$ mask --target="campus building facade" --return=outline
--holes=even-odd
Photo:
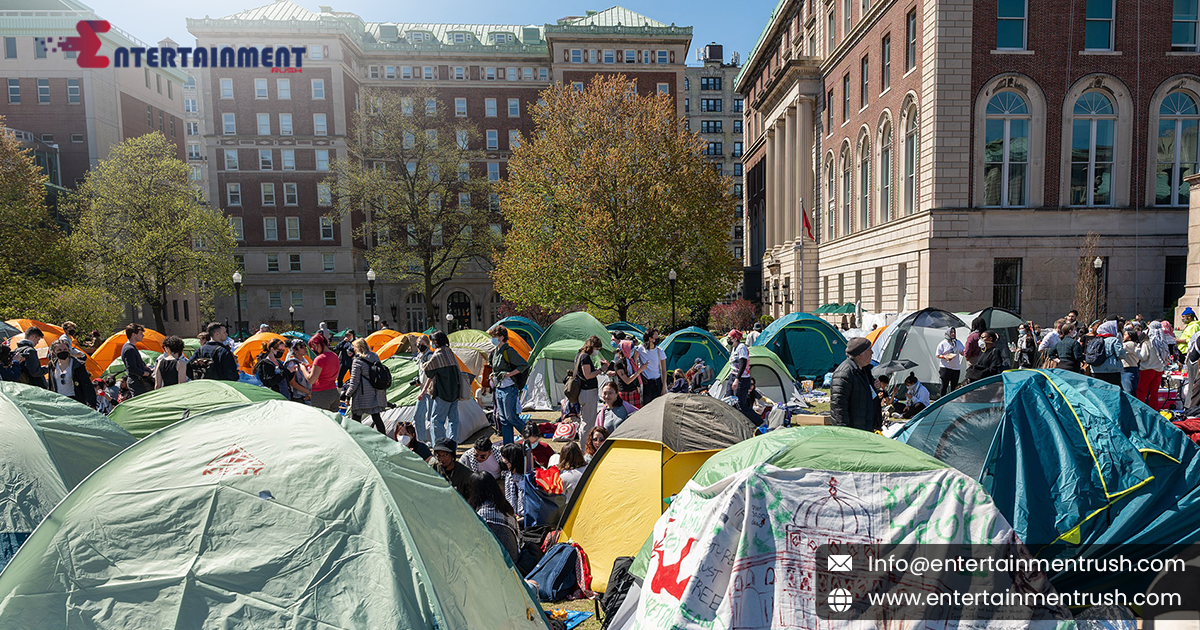
[[[1051,321],[1072,307],[1078,274],[1092,272],[1091,261],[1081,261],[1081,244],[1090,232],[1100,236],[1101,279],[1108,299],[1100,311],[1156,317],[1167,313],[1183,293],[1187,246],[1187,176],[1196,172],[1199,92],[1196,1],[1108,0],[835,0],[828,2],[781,0],[739,77],[737,88],[746,98],[746,266],[757,267],[764,313],[809,312],[821,304],[855,302],[870,311],[885,312],[934,306],[960,312],[1001,305],[1036,321]]]
[[[347,133],[363,89],[434,89],[441,103],[480,129],[486,164],[477,164],[478,176],[497,182],[507,176],[507,160],[516,142],[534,132],[530,109],[554,80],[581,88],[595,76],[619,73],[636,80],[639,93],[666,93],[676,99],[680,117],[691,28],[664,24],[619,7],[538,25],[421,24],[364,21],[356,15],[322,7],[316,12],[283,0],[219,19],[188,19],[188,27],[201,46],[305,46],[309,49],[299,73],[272,73],[266,68],[209,68],[196,82],[202,116],[203,176],[211,200],[228,214],[238,236],[240,261],[244,268],[241,311],[243,330],[264,321],[287,322],[290,317],[310,331],[322,320],[331,328],[370,328],[372,295],[366,279],[368,243],[355,235],[366,218],[356,213],[347,221],[327,220],[332,201],[324,184],[332,160],[347,157]],[[483,267],[471,266],[457,274],[437,298],[434,322],[426,321],[423,293],[418,288],[380,281],[375,284],[376,314],[395,329],[422,330],[452,314],[456,328],[485,328],[496,320],[501,301]],[[234,319],[233,299],[218,303],[218,312]]]

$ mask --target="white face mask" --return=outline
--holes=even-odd
[[[407,447],[411,442],[411,437],[408,435],[402,435],[399,441],[401,445]]]
[[[984,340],[980,339],[978,342],[978,344],[981,349],[985,349],[986,348],[986,344]]]
[[[532,447],[536,447],[540,441],[539,437],[531,436],[526,439],[528,446]]]
[[[598,352],[598,350],[594,350],[590,352],[589,356],[593,357],[597,356]]]

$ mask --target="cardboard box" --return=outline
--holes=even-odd
[[[790,421],[792,426],[816,426],[831,425],[831,417],[822,415],[800,414],[793,414]]]

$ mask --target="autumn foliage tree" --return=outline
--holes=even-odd
[[[622,76],[598,77],[582,92],[558,83],[542,93],[542,101],[531,110],[537,133],[510,156],[508,181],[502,185],[501,208],[510,227],[492,273],[495,285],[505,299],[521,304],[563,309],[585,304],[614,312],[624,321],[635,304],[670,304],[669,271],[677,271],[676,296],[681,307],[710,304],[732,288],[741,269],[727,247],[736,204],[729,179],[718,174],[703,156],[700,137],[683,128],[672,99],[665,95],[638,96],[635,83]]]
[[[381,279],[417,285],[425,299],[426,321],[434,321],[433,306],[444,285],[470,264],[486,265],[499,239],[492,225],[498,225],[498,217],[490,205],[491,183],[477,170],[485,155],[478,148],[479,132],[463,119],[452,116],[431,90],[396,91],[366,90],[363,95],[364,106],[355,113],[348,145],[349,158],[336,161],[329,181],[336,209],[334,215],[344,218],[357,211],[364,212],[365,220],[355,235],[370,244],[365,257]]]

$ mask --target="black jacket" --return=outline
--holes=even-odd
[[[873,378],[869,368],[860,368],[852,358],[848,358],[835,369],[832,379],[830,396],[832,421],[834,425],[850,427],[868,431],[878,430],[882,424],[880,405],[874,394]]]
[[[31,341],[22,340],[18,343],[14,354],[20,354],[23,358],[23,362],[19,364],[21,368],[18,377],[19,382],[46,388],[46,381],[45,376],[47,372],[46,368],[41,365],[37,349]]]
[[[1003,354],[999,345],[997,345],[979,355],[968,369],[965,376],[971,381],[976,381],[999,374],[1010,367]]]
[[[212,364],[203,378],[237,382],[239,378],[239,372],[236,359],[233,354],[224,344],[214,341],[209,341],[196,352],[196,358],[202,358],[211,359]],[[198,378],[202,375],[196,375],[189,378]]]
[[[1069,337],[1063,337],[1055,347],[1050,349],[1047,355],[1049,358],[1058,359],[1058,368],[1080,373],[1084,360],[1084,352],[1081,345],[1073,338]]]
[[[84,364],[76,359],[71,358],[71,375],[74,388],[74,394],[73,399],[92,408],[97,406],[95,387],[92,382],[91,377]],[[60,384],[55,376],[53,363],[48,371],[48,377],[49,389],[57,393],[59,390]]]

